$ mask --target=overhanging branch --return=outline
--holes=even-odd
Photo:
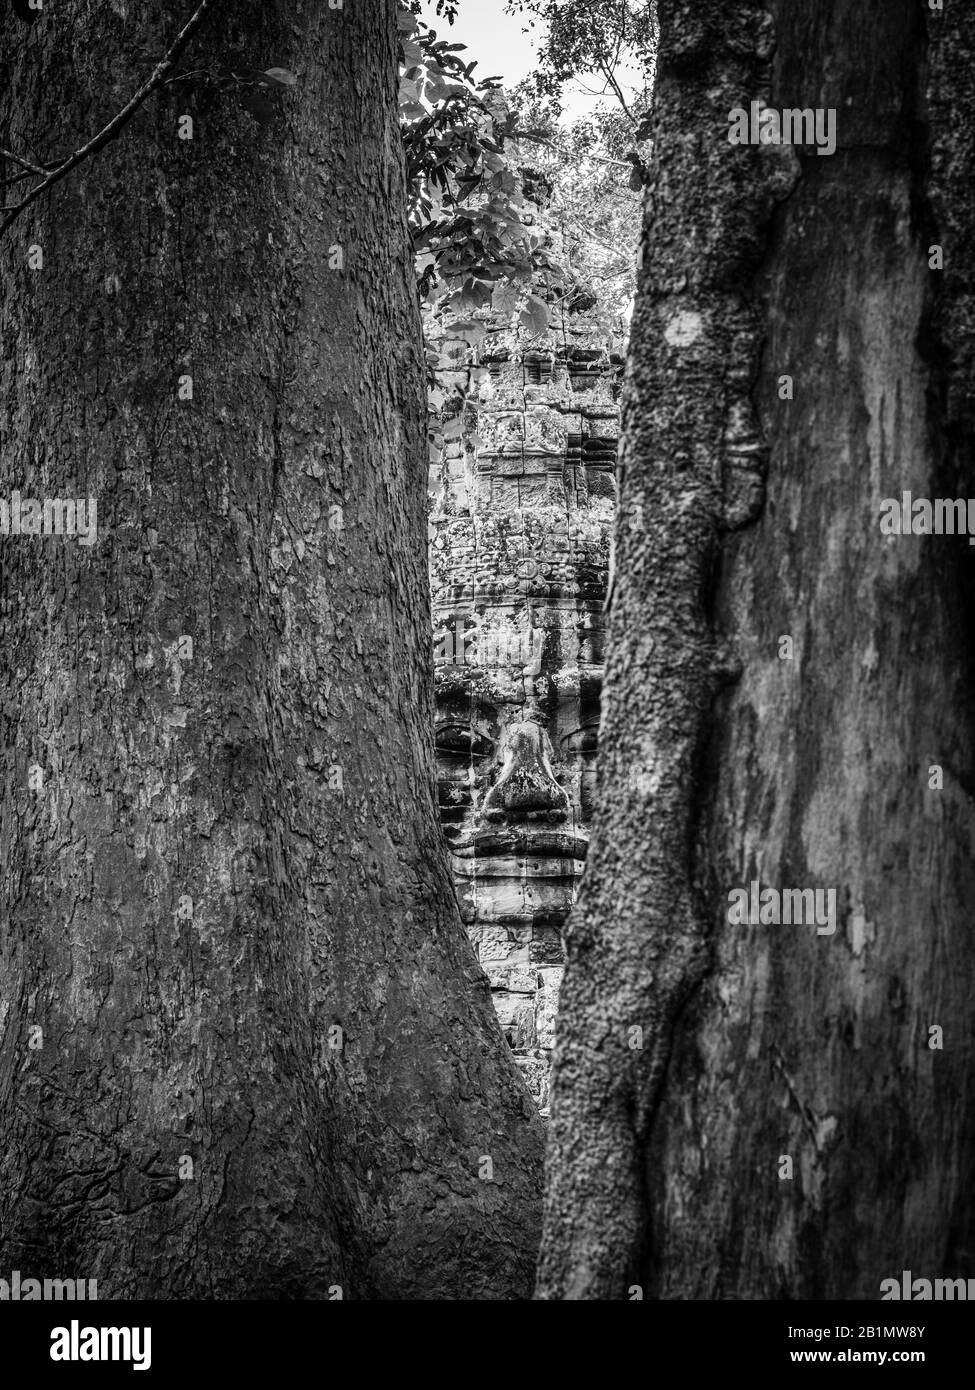
[[[46,172],[6,150],[0,152],[29,171],[45,175],[8,214],[0,226],[1,238],[23,211],[87,159],[96,154],[116,137],[143,103],[164,81],[216,0],[202,0],[197,8],[176,37],[167,53],[146,81],[107,125],[83,146]]]

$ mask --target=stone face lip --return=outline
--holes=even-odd
[[[464,859],[518,855],[525,856],[584,860],[588,849],[588,835],[580,832],[541,831],[536,825],[520,829],[483,831],[450,846],[451,854]]]

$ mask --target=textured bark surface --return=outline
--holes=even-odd
[[[551,1298],[622,1297],[633,1283],[661,1298],[879,1298],[881,1280],[908,1267],[929,1277],[972,1274],[973,1065],[975,844],[971,550],[965,537],[882,537],[880,502],[905,490],[930,498],[975,494],[971,456],[973,16],[957,4],[935,14],[909,0],[756,5],[661,0],[656,146],[624,422],[623,478],[600,758],[600,817],[569,938],[569,961],[561,998],[540,1296]],[[728,112],[752,101],[838,109],[839,150],[830,158],[787,148],[730,146]],[[729,926],[727,893],[756,879],[773,888],[837,889],[839,925],[833,937],[806,926]],[[646,799],[613,795],[634,759],[656,776]],[[649,525],[638,535],[624,525],[628,510],[641,504]],[[944,244],[947,272],[928,270],[930,244]],[[779,637],[794,638],[794,660],[779,660]],[[781,375],[794,377],[794,400],[779,399]],[[769,458],[764,509],[761,503],[762,438]],[[944,767],[944,790],[929,788],[930,766]],[[944,1027],[944,1050],[928,1048],[933,1025]]]
[[[270,100],[268,124],[199,78],[168,86],[112,146],[19,221],[2,248],[2,495],[98,498],[99,541],[0,537],[4,773],[0,918],[0,1264],[27,1274],[97,1278],[100,1297],[330,1297],[518,1297],[529,1293],[538,1228],[539,1124],[505,1045],[456,909],[436,819],[432,747],[432,649],[425,553],[425,448],[419,330],[406,237],[395,99],[394,0],[346,5],[249,2],[217,7],[183,68],[290,68],[298,85]],[[64,0],[28,30],[9,17],[1,21],[0,130],[3,146],[47,158],[104,124],[164,52],[178,18],[151,8]],[[195,120],[193,140],[176,138],[182,114]],[[43,248],[43,269],[29,268],[29,245]],[[193,375],[193,400],[177,396],[183,376]]]

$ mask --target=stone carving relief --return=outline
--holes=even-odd
[[[584,865],[595,799],[595,773],[604,653],[604,613],[614,501],[621,355],[582,314],[559,325],[558,335],[525,349],[514,334],[491,329],[477,350],[446,341],[441,361],[455,375],[464,359],[479,383],[466,400],[462,430],[447,444],[445,456],[432,470],[431,570],[434,616],[438,783],[441,816],[461,912],[491,986],[500,1022],[544,1114],[547,1110],[549,1065],[563,957],[561,935]]]

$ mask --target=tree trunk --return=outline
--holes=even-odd
[[[770,4],[661,0],[656,143],[624,416],[621,499],[600,762],[601,811],[569,937],[559,1025],[540,1296],[548,1298],[664,1298],[879,1298],[886,1277],[971,1277],[975,1234],[972,1024],[975,1010],[972,600],[974,551],[965,535],[883,535],[883,500],[965,498],[973,488],[972,156],[975,137],[975,15],[950,0],[942,13],[910,0],[776,0]],[[837,152],[730,144],[730,112],[760,99],[775,108],[834,108]],[[757,881],[761,889],[835,891],[835,924],[733,924],[729,896]],[[634,793],[634,765],[647,773],[647,794]]]
[[[172,83],[151,99],[116,142],[32,207],[7,234],[3,252],[2,496],[97,498],[97,543],[66,536],[0,536],[5,766],[0,999],[0,1264],[28,1275],[97,1278],[99,1297],[526,1297],[537,1243],[540,1127],[494,1018],[487,985],[458,918],[436,818],[432,745],[432,647],[425,546],[425,420],[419,326],[406,233],[397,110],[394,0],[331,6],[247,2],[215,6]],[[45,160],[97,131],[153,69],[182,21],[152,8],[64,0],[29,29],[4,18],[0,130],[6,148]],[[216,89],[226,68],[294,71],[293,87]]]

